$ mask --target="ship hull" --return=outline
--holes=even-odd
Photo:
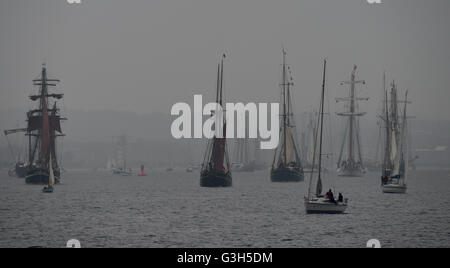
[[[382,186],[382,192],[388,194],[405,194],[407,191],[407,186],[395,184],[387,184]]]
[[[348,207],[347,202],[341,203],[333,203],[328,200],[324,199],[318,199],[314,200],[305,200],[305,209],[307,214],[344,214],[347,208]]]
[[[280,183],[295,182],[300,182],[304,181],[304,173],[302,169],[301,169],[280,168],[276,169],[271,170],[271,181],[274,182]]]
[[[26,177],[28,172],[28,168],[25,166],[16,166],[15,169],[15,173],[18,178],[24,178]]]
[[[48,185],[49,181],[49,176],[48,172],[39,170],[35,170],[37,171],[31,172],[25,177],[25,180],[26,184],[39,185]],[[59,172],[56,172],[55,170],[55,184],[59,184],[60,183],[60,179]]]
[[[215,188],[224,187],[231,187],[232,185],[232,177],[230,173],[220,172],[209,172],[207,171],[202,173],[200,181],[200,186],[203,187]]]

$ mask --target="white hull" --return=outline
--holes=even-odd
[[[348,206],[347,201],[346,199],[344,203],[340,203],[336,204],[326,199],[322,198],[318,198],[311,200],[305,199],[305,205],[306,213],[309,214],[341,214],[345,212]]]
[[[407,190],[407,186],[406,185],[390,184],[386,184],[388,185],[383,185],[382,188],[383,193],[401,194],[405,194]]]

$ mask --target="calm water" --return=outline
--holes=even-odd
[[[113,176],[107,173],[71,172],[64,175],[63,184],[57,186],[54,194],[42,194],[40,186],[25,185],[24,181],[7,177],[3,172],[0,176],[0,247],[27,247],[31,246],[64,247],[67,240],[75,238],[81,241],[83,247],[364,247],[369,239],[378,238],[385,247],[450,247],[450,179],[448,171],[419,171],[412,174],[407,195],[385,195],[380,192],[378,174],[370,174],[363,178],[340,178],[333,183],[351,202],[346,215],[305,215],[302,197],[306,194],[306,183],[292,184],[271,184],[268,178],[268,171],[250,174],[234,173],[234,187],[227,189],[206,189],[198,187],[199,177],[197,173],[188,174],[180,170],[172,173],[149,171],[150,176],[145,178]]]

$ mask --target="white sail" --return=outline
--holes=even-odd
[[[55,179],[53,167],[53,161],[51,153],[50,153],[49,170],[49,180],[48,187],[53,187],[55,183]]]
[[[392,131],[391,140],[391,154],[390,159],[392,163],[395,163],[397,156],[397,143],[396,132],[394,131]]]
[[[288,128],[286,130],[286,142],[285,146],[286,154],[286,164],[288,164],[294,161],[294,149],[295,151],[294,145],[292,133],[292,129]]]

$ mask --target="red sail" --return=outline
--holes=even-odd
[[[43,105],[42,116],[42,131],[41,152],[41,159],[48,159],[48,157],[50,150],[50,128],[49,117],[48,113],[47,100],[44,98],[42,101]]]
[[[225,124],[223,130],[224,134],[224,138],[214,138],[214,142],[212,156],[212,161],[214,164],[214,168],[215,170],[224,171],[226,170],[224,166],[225,155],[226,137],[226,126]]]

